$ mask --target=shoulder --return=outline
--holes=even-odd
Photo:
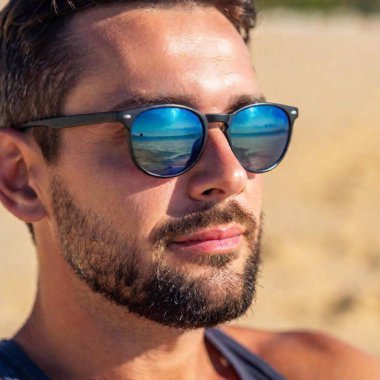
[[[270,364],[276,370],[290,380],[306,379],[311,380],[317,379],[332,380],[358,380],[380,380],[380,361],[361,351],[326,334],[310,331],[273,332],[239,327],[228,326],[221,329],[228,335]]]

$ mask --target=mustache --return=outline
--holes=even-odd
[[[233,223],[241,225],[244,229],[244,236],[248,238],[253,238],[258,228],[258,224],[256,219],[253,214],[247,211],[236,201],[230,201],[227,205],[222,207],[218,206],[206,206],[204,209],[193,212],[181,218],[178,218],[167,221],[156,229],[153,235],[153,239],[154,245],[159,246],[167,245],[177,237],[193,233],[199,229],[224,224],[229,224]]]

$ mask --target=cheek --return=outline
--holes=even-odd
[[[176,179],[158,179],[147,175],[142,172],[134,165],[124,144],[117,145],[113,141],[113,147],[99,149],[94,145],[90,150],[88,144],[85,152],[74,149],[63,157],[63,161],[60,165],[60,171],[59,176],[71,194],[75,202],[83,211],[92,210],[106,223],[112,223],[116,230],[125,236],[131,234],[141,236],[147,236],[154,227],[165,219],[169,203],[174,190]]]
[[[122,212],[119,219],[124,219],[127,224],[131,225],[133,229],[136,229],[136,233],[147,238],[153,229],[167,219],[169,206],[175,186],[175,179],[162,181],[158,179],[152,178],[153,182],[151,186],[145,186],[140,190],[136,190],[139,188],[133,183],[130,184],[131,188],[134,188],[134,191],[129,191],[123,194],[122,203],[125,207],[126,212]]]
[[[114,168],[108,171],[98,172],[97,178],[92,184],[94,191],[90,193],[91,199],[83,199],[82,204],[96,211],[100,218],[107,222],[112,224],[118,232],[125,236],[135,236],[140,238],[147,239],[151,231],[166,218],[167,214],[168,206],[174,187],[174,180],[169,181],[165,181],[148,176],[133,167],[126,170],[118,171]],[[89,194],[88,190],[82,189],[83,192]]]
[[[264,177],[262,174],[248,173],[248,181],[246,191],[246,196],[251,209],[253,213],[257,216],[261,215],[263,204]]]
[[[98,184],[97,193],[97,199],[101,199],[102,207],[96,206],[99,211],[106,213],[107,218],[112,218],[114,224],[129,225],[139,228],[142,224],[146,226],[150,225],[154,226],[158,222],[166,216],[172,190],[170,183],[166,184],[158,184],[159,179],[151,178],[142,173],[127,172],[123,175],[119,175],[112,183],[110,177],[108,177],[109,181],[103,187]]]

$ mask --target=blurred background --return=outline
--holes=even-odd
[[[250,45],[253,60],[261,86],[268,100],[300,107],[300,118],[296,124],[293,140],[287,158],[277,170],[266,175],[264,262],[257,299],[250,312],[239,324],[271,329],[287,329],[302,328],[323,330],[374,354],[380,356],[380,80],[380,0],[261,0],[258,4],[259,20]],[[36,286],[36,266],[34,250],[25,226],[0,208],[0,336],[11,336],[28,315]]]

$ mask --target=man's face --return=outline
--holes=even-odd
[[[188,172],[176,178],[160,179],[143,174],[132,162],[123,125],[113,123],[65,129],[62,134],[63,144],[58,164],[52,168],[50,182],[52,217],[51,229],[56,231],[64,257],[80,278],[95,291],[131,312],[168,326],[190,328],[213,325],[238,317],[251,304],[259,259],[261,196],[261,177],[245,171],[233,154],[226,138],[217,123],[209,124],[207,145],[198,163]],[[142,9],[113,6],[85,12],[75,17],[68,30],[76,36],[85,61],[85,74],[69,95],[64,106],[64,113],[69,114],[100,112],[146,104],[157,98],[167,99],[169,103],[185,104],[205,113],[225,113],[250,98],[260,97],[247,50],[241,38],[227,19],[215,9],[203,7]]]

